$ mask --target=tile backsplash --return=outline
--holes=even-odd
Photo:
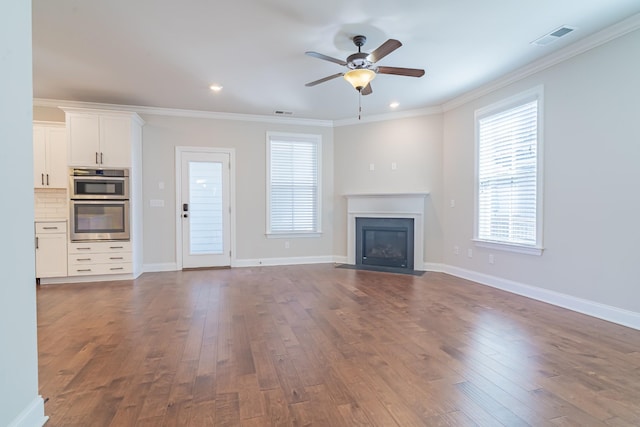
[[[36,219],[61,219],[68,218],[68,198],[66,189],[34,189],[34,211]]]

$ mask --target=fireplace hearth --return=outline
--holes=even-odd
[[[356,265],[378,267],[391,271],[408,271],[414,269],[414,220],[410,218],[389,218],[367,217],[356,217]]]

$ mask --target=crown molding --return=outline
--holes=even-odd
[[[337,120],[333,121],[333,126],[337,127],[369,123],[415,117],[440,114],[444,111],[441,106],[435,106],[426,108],[402,111],[369,116],[365,116],[361,119],[353,118]]]
[[[565,61],[634,31],[640,29],[640,14],[636,14],[607,28],[578,41],[560,50],[550,54],[498,79],[493,82],[474,90],[470,91],[459,97],[445,103],[441,105],[443,112],[451,110],[518,81]]]
[[[285,117],[275,117],[256,115],[204,111],[141,106],[124,105],[76,101],[34,98],[33,105],[40,107],[50,107],[63,109],[68,108],[76,108],[105,110],[117,112],[131,112],[139,114],[179,117],[213,119],[280,124],[325,127],[333,127],[333,121],[329,120],[308,119]]]

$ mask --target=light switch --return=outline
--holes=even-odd
[[[397,170],[397,164],[396,162],[392,162],[391,165],[391,170]]]
[[[374,171],[375,169],[375,165],[374,163],[370,163],[369,168],[370,171]]]
[[[159,181],[158,183],[158,187],[161,191],[162,190],[165,188],[165,183],[163,181]]]

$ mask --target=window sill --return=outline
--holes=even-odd
[[[266,235],[267,238],[318,238],[322,236],[322,232],[310,232],[294,233],[296,232],[288,233],[271,233],[267,232]]]
[[[479,247],[481,247],[498,250],[536,256],[541,256],[544,250],[542,247],[534,246],[529,246],[513,244],[491,241],[473,239],[474,244]]]

